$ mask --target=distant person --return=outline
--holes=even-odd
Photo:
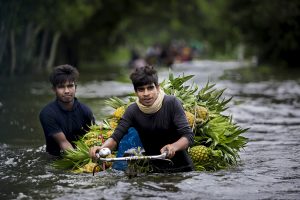
[[[158,44],[153,45],[155,46],[151,46],[147,48],[145,58],[146,63],[150,65],[157,65],[161,64],[159,62],[159,57],[161,53],[161,46]]]
[[[41,111],[39,116],[41,124],[43,128],[46,142],[46,151],[53,156],[60,156],[62,152],[68,149],[72,149],[75,147],[73,142],[77,140],[86,133],[89,129],[88,127],[95,123],[95,120],[92,112],[89,107],[79,102],[79,100],[75,97],[77,80],[79,76],[79,73],[77,69],[69,65],[62,65],[55,67],[50,76],[50,81],[52,85],[52,89],[56,96],[55,100],[46,105]]]
[[[168,67],[172,67],[173,64],[176,56],[176,51],[175,53],[174,48],[170,45],[166,45],[165,47],[164,45],[161,51],[161,53],[159,57],[160,63],[159,61],[160,65]]]
[[[131,58],[129,62],[129,67],[134,69],[137,68],[141,67],[146,65],[146,63],[145,59],[142,58],[136,50],[131,50]]]
[[[92,158],[96,158],[96,152],[105,147],[111,150],[115,149],[119,144],[122,139],[131,127],[135,128],[138,134],[146,154],[147,155],[156,155],[167,152],[167,157],[171,159],[174,165],[170,165],[169,162],[154,160],[151,164],[154,172],[183,172],[193,170],[193,164],[187,152],[187,149],[193,142],[194,135],[188,123],[181,103],[175,96],[167,95],[160,88],[158,81],[158,76],[156,70],[150,66],[143,66],[145,67],[136,68],[130,76],[137,97],[137,101],[129,106],[126,110],[112,136],[101,146],[95,146],[90,149],[90,155]]]
[[[192,49],[190,47],[186,46],[182,48],[181,53],[181,62],[191,61],[192,59]]]

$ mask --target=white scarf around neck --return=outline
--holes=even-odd
[[[136,100],[136,102],[140,110],[145,113],[148,114],[156,113],[162,106],[162,103],[165,95],[164,91],[160,89],[158,96],[154,103],[150,106],[145,106],[139,102],[139,99]]]

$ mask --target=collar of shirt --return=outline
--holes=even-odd
[[[73,101],[73,105],[71,110],[67,110],[64,106],[60,101],[59,102],[57,98],[56,101],[56,102],[59,108],[64,111],[68,112],[72,112],[73,111],[77,108],[78,104],[78,101],[76,97],[75,97]]]

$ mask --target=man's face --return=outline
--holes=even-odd
[[[153,105],[153,104],[157,98],[159,93],[159,86],[155,86],[155,85],[153,82],[152,84],[148,84],[143,86],[137,87],[136,92],[137,95],[140,103],[145,106],[149,106]]]
[[[64,103],[69,103],[73,102],[74,96],[75,98],[76,86],[74,82],[67,81],[66,83],[60,84],[53,88],[54,91],[58,100]]]

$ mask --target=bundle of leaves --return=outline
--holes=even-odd
[[[201,90],[196,84],[187,84],[188,81],[193,78],[193,75],[186,76],[184,75],[176,77],[170,72],[168,79],[165,79],[160,85],[166,94],[176,96],[181,102],[185,111],[187,119],[194,133],[194,145],[189,149],[189,153],[194,163],[196,170],[200,171],[204,170],[208,171],[222,169],[236,165],[239,160],[239,152],[244,148],[247,143],[247,138],[241,135],[249,129],[247,128],[242,128],[233,122],[232,116],[228,116],[223,114],[232,98],[227,99],[222,97],[225,89],[216,89],[214,84],[208,82]],[[88,148],[95,145],[101,145],[113,132],[119,122],[127,107],[138,98],[133,94],[127,95],[127,100],[123,100],[117,97],[110,98],[104,103],[114,109],[114,112],[106,117],[101,126],[93,125],[87,134],[81,140],[76,143],[77,150],[67,151],[61,160],[56,161],[54,167],[62,169],[69,169],[83,171],[84,166],[92,162],[88,156]]]
[[[58,159],[53,162],[52,165],[55,169],[69,170],[76,173],[86,172],[87,173],[97,172],[102,170],[108,167],[111,167],[111,163],[106,163],[104,167],[104,165],[98,165],[98,163],[94,163],[89,156],[89,151],[90,147],[95,146],[101,146],[106,139],[109,138],[113,130],[107,122],[100,126],[95,124],[89,127],[89,131],[79,140],[75,142],[76,148],[67,150],[63,154],[61,159]],[[116,155],[111,155],[114,156]]]
[[[247,138],[241,135],[249,129],[247,128],[242,128],[232,121],[232,117],[223,114],[226,109],[228,109],[227,105],[232,99],[232,97],[227,99],[222,97],[225,89],[216,89],[214,84],[208,82],[203,88],[199,89],[197,85],[186,85],[186,82],[190,80],[194,75],[174,77],[173,74],[169,74],[169,78],[165,80],[161,83],[161,87],[165,92],[167,94],[176,96],[180,99],[185,110],[188,121],[194,133],[194,145],[188,150],[194,163],[196,170],[205,170],[209,171],[227,168],[236,165],[239,160],[239,152],[247,145]]]

